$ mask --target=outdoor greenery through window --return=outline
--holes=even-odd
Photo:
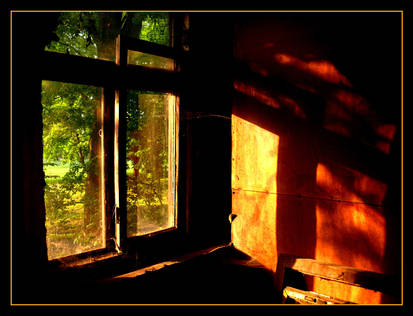
[[[42,81],[43,130],[43,160],[46,186],[45,191],[46,222],[48,254],[49,259],[71,255],[104,247],[104,231],[102,227],[104,220],[102,201],[102,140],[103,136],[101,122],[101,89],[96,87],[48,81]]]
[[[116,51],[116,38],[119,34],[134,38],[143,40],[166,46],[171,46],[169,13],[160,12],[154,13],[146,12],[64,12],[60,14],[57,27],[55,33],[59,40],[51,42],[46,48],[46,50],[93,58],[115,61]]]
[[[140,52],[136,51],[128,50],[128,64],[135,65],[143,66],[149,68],[155,68],[170,71],[175,71],[175,60],[168,58]]]
[[[128,236],[142,235],[175,226],[174,201],[174,188],[175,180],[173,163],[175,152],[175,116],[176,98],[171,94],[129,90],[127,94],[127,171],[127,221],[128,225],[127,232]]]
[[[119,245],[120,238],[118,220],[126,222],[126,237],[143,235],[176,227],[176,176],[177,96],[165,92],[128,90],[125,98],[120,105],[118,99],[112,104],[103,104],[103,94],[112,93],[119,95],[119,88],[109,87],[99,88],[95,86],[42,80],[43,132],[43,161],[45,177],[46,238],[49,260],[105,248],[106,240],[113,239]],[[46,46],[44,50],[116,62],[116,38],[121,35],[172,47],[169,13],[127,12],[64,12],[59,15],[55,32],[57,38]],[[175,59],[129,50],[127,63],[175,72]],[[126,205],[125,219],[114,216],[119,203],[115,197],[115,205],[108,205],[107,196],[119,196],[118,166],[120,173],[126,174],[126,196],[121,196]],[[126,143],[118,143],[119,122],[125,123]],[[126,165],[117,165],[117,150],[126,151]],[[126,110],[126,118],[115,119],[120,107]],[[115,142],[115,151],[105,152],[103,148]],[[114,173],[115,186],[106,182],[114,175],[106,175],[105,171]],[[109,229],[111,221],[116,223],[116,233]],[[114,118],[110,118],[108,108],[115,108]],[[108,161],[115,161],[114,166],[104,165]],[[109,119],[108,125],[104,128],[103,123]]]

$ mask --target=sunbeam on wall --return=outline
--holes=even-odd
[[[233,213],[237,216],[232,225],[232,239],[237,247],[256,259],[269,269],[274,270],[276,262],[272,259],[276,256],[276,242],[275,238],[277,189],[277,164],[279,136],[237,116],[232,114],[232,131],[233,135],[232,162]]]

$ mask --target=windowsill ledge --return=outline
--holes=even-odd
[[[71,256],[63,258],[56,259],[49,261],[49,267],[51,271],[77,270],[82,269],[92,268],[101,265],[113,262],[122,260],[126,258],[125,254],[113,251],[96,254],[90,254],[86,256]]]
[[[220,245],[211,247],[201,250],[189,253],[174,259],[163,261],[149,266],[143,267],[127,273],[121,274],[104,279],[99,282],[107,283],[118,282],[127,279],[132,279],[143,275],[147,273],[157,271],[167,267],[181,263],[183,263],[187,261],[203,255],[206,255],[223,248],[228,247],[228,245]]]

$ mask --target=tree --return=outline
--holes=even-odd
[[[129,223],[128,232],[133,233],[140,232],[136,226],[136,217],[137,215],[142,226],[155,224],[163,228],[167,222],[167,216],[168,172],[169,168],[168,155],[168,94],[138,91],[129,91],[128,95],[127,110],[127,137],[128,141],[127,146],[127,158],[129,163],[128,180],[128,209]],[[139,111],[138,115],[134,112]]]

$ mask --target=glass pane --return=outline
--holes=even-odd
[[[139,39],[167,46],[172,46],[170,34],[170,24],[169,13],[162,12],[152,13],[146,12],[148,13],[135,13],[135,19],[141,19],[142,23],[141,24],[142,26],[139,35]],[[126,35],[134,37],[132,34]]]
[[[45,179],[46,183],[45,190],[46,221],[48,256],[49,260],[105,247],[105,232],[102,228],[104,223],[103,190],[103,167],[102,150],[103,139],[102,128],[101,89],[96,87],[48,81],[42,81],[43,130],[43,155]]]
[[[173,59],[168,58],[154,55],[135,51],[128,50],[128,64],[137,65],[152,68],[165,69],[163,70],[173,71],[175,68],[175,63]]]
[[[128,91],[127,96],[127,206],[127,236],[141,235],[169,228],[175,226],[175,172],[174,164],[175,158],[175,116],[176,98],[172,94],[137,91]]]
[[[148,41],[162,45],[171,46],[169,15],[168,13],[134,12],[64,12],[59,15],[55,32],[57,39],[49,43],[45,49],[51,51],[93,58],[115,61],[115,56],[116,38],[119,34]]]

